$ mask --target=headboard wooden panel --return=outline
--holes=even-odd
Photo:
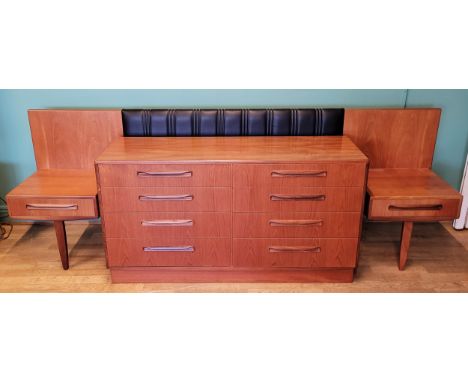
[[[441,110],[432,108],[424,109],[345,109],[344,134],[349,136],[356,145],[370,158],[370,168],[431,168]]]
[[[113,139],[122,135],[122,124],[121,109],[117,110],[29,110],[28,113],[36,161],[37,169],[90,169],[94,167],[94,160],[108,145]]]

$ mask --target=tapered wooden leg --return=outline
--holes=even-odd
[[[413,222],[404,222],[403,225],[402,229],[400,249],[399,266],[399,270],[404,270],[408,258],[408,254],[413,227]]]
[[[54,225],[56,233],[57,242],[60,255],[62,264],[64,270],[67,270],[69,267],[68,248],[67,244],[67,240],[64,221],[54,221]]]

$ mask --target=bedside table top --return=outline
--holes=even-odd
[[[367,186],[368,192],[372,198],[404,198],[427,197],[438,197],[460,199],[461,195],[446,182],[431,170],[422,168],[420,169],[369,169]]]
[[[95,169],[48,169],[38,171],[29,177],[9,193],[7,197],[92,197],[96,198],[97,192]]]

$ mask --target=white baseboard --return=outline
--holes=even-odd
[[[461,184],[460,191],[463,196],[463,200],[459,219],[454,220],[453,225],[454,229],[459,229],[468,228],[468,155],[467,157],[466,164]]]

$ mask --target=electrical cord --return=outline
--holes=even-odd
[[[10,223],[1,223],[0,221],[0,240],[4,240],[8,239],[11,234],[13,229],[13,225]],[[2,214],[0,215],[0,219],[3,219],[8,217],[8,213],[6,214]],[[5,206],[6,206],[6,201],[2,198],[0,196],[0,199]],[[7,228],[8,226],[9,228],[9,229]]]

